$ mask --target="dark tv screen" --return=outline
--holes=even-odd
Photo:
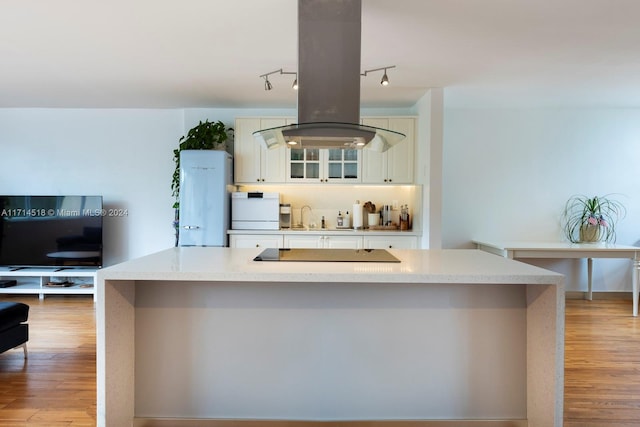
[[[0,267],[101,267],[103,254],[102,230],[102,196],[19,196],[0,196]]]

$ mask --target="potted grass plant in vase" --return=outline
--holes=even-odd
[[[573,243],[595,243],[600,242],[611,243],[616,241],[616,224],[618,220],[626,215],[626,209],[620,202],[610,197],[610,195],[589,197],[582,195],[575,195],[567,200],[563,214],[563,231],[567,239]]]

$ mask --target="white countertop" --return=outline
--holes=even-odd
[[[267,282],[418,283],[519,284],[562,284],[562,276],[544,269],[497,256],[478,250],[434,250],[390,249],[390,253],[400,259],[400,263],[340,262],[257,262],[252,259],[264,249],[260,248],[247,249],[212,247],[177,247],[102,269],[98,273],[98,280],[153,280]]]
[[[377,230],[363,229],[346,229],[328,228],[324,229],[320,228],[292,228],[288,229],[268,230],[228,230],[226,234],[233,235],[281,235],[285,234],[290,235],[367,235],[375,235],[398,236],[402,235],[407,236],[419,236],[423,233],[417,230],[385,230],[381,229]]]

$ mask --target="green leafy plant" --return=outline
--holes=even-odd
[[[175,199],[173,208],[178,209],[179,205],[180,177],[180,152],[183,150],[203,150],[210,149],[227,150],[226,143],[229,137],[229,133],[233,133],[233,128],[227,128],[221,121],[213,122],[206,121],[204,122],[200,121],[198,125],[189,130],[186,136],[180,138],[178,148],[173,150],[175,166],[171,183],[172,195]]]
[[[615,242],[616,237],[615,229],[617,220],[626,216],[626,210],[623,204],[616,200],[611,198],[610,195],[589,197],[582,195],[574,195],[566,203],[563,214],[563,230],[567,239],[573,243],[603,241],[608,243]]]

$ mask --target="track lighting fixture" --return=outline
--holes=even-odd
[[[280,69],[258,76],[265,79],[265,90],[270,90],[273,88],[272,84],[268,81],[268,76],[278,73],[282,75],[285,74],[291,75],[295,75],[295,78],[292,87],[293,90],[297,90],[298,88],[297,76],[297,72],[286,72],[282,70],[284,69]]]
[[[377,71],[384,70],[384,73],[380,83],[383,86],[387,86],[389,83],[389,79],[387,75],[387,69],[395,68],[397,66],[393,65],[392,66],[388,66],[369,70],[365,70],[361,75],[362,76],[367,76],[367,74],[373,72]]]
[[[273,86],[268,78],[270,75],[278,73],[278,74],[282,75],[286,74],[295,76],[292,86],[292,90],[298,90],[297,72],[291,72],[283,71],[283,69],[280,69],[258,76],[265,79],[264,87],[266,92],[272,90]],[[387,70],[396,67],[394,64],[390,66],[382,67],[374,69],[366,70],[360,75],[366,77],[368,73],[370,73],[383,70],[384,72],[380,83],[383,87],[389,85],[389,79],[387,74]]]

